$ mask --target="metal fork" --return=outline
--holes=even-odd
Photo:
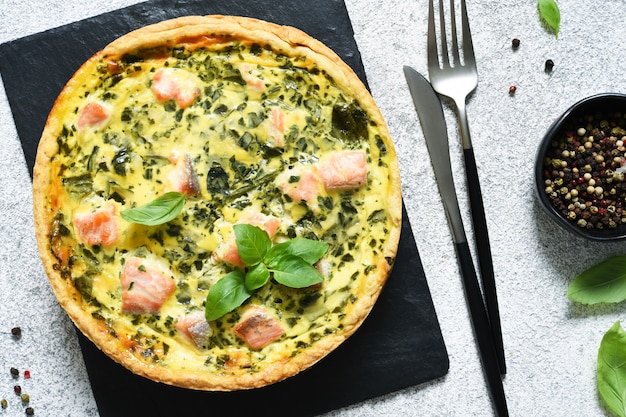
[[[470,202],[472,219],[476,243],[478,261],[487,311],[490,322],[501,375],[506,373],[506,368],[492,259],[484,208],[474,153],[471,142],[466,110],[466,99],[476,88],[478,81],[477,71],[465,0],[460,0],[461,12],[461,49],[458,41],[455,7],[455,0],[450,0],[450,32],[452,49],[448,50],[443,0],[439,0],[439,16],[440,52],[438,49],[433,0],[429,0],[428,36],[427,40],[429,77],[434,90],[441,95],[448,97],[455,103],[463,150],[467,184]]]

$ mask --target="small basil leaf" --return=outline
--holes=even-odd
[[[603,337],[598,352],[597,375],[597,385],[600,396],[611,410],[621,417],[626,417],[626,333],[622,328],[618,320],[606,333]]]
[[[287,255],[291,255],[299,257],[309,264],[313,264],[319,260],[324,255],[328,249],[328,244],[324,242],[303,238],[295,238],[288,241],[273,246],[269,251],[265,259],[268,265],[272,265],[282,257]]]
[[[560,12],[559,8],[557,4],[554,0],[538,0],[538,7],[540,15],[543,21],[552,29],[555,34],[557,39],[560,26]]]
[[[248,291],[253,291],[263,286],[268,282],[270,277],[270,273],[268,269],[265,264],[259,263],[250,270],[247,273],[245,277],[245,286]]]
[[[169,192],[142,206],[124,210],[120,212],[121,217],[125,220],[129,222],[152,226],[163,224],[172,220],[178,216],[182,210],[185,202],[185,198],[184,194],[176,192]]]
[[[275,280],[281,284],[293,288],[304,288],[322,282],[323,278],[313,266],[299,257],[291,255],[287,255],[280,258],[280,262],[271,271]]]
[[[211,287],[207,296],[205,308],[205,313],[207,321],[215,320],[232,311],[239,306],[252,295],[246,288],[244,283],[245,277],[243,273],[239,271],[234,271],[227,274]]]
[[[616,303],[626,300],[626,256],[621,255],[610,258],[594,266],[583,272],[570,283],[567,294],[570,300],[585,304],[610,303]]]
[[[245,265],[253,266],[262,261],[271,246],[271,240],[266,232],[258,227],[247,224],[238,224],[233,226],[234,231],[239,254],[242,261]]]

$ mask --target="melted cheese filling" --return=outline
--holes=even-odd
[[[219,49],[173,50],[168,57],[147,55],[131,62],[119,62],[115,72],[107,71],[111,63],[100,62],[100,73],[78,91],[68,106],[64,129],[58,136],[59,150],[52,163],[52,178],[59,180],[58,209],[52,234],[74,249],[65,271],[83,297],[84,309],[103,320],[113,336],[127,339],[129,348],[142,357],[165,366],[222,371],[238,368],[229,362],[244,352],[238,366],[252,373],[266,362],[293,355],[349,324],[342,321],[383,255],[384,239],[390,226],[385,202],[390,186],[385,147],[375,126],[351,96],[337,88],[332,78],[304,58],[276,55],[270,48],[234,42]],[[234,267],[216,259],[216,251],[232,236],[232,227],[246,211],[275,216],[281,221],[275,242],[299,236],[323,240],[331,245],[324,259],[328,271],[321,287],[295,290],[270,282],[244,304],[264,305],[286,330],[280,339],[259,350],[252,350],[230,330],[240,317],[243,306],[210,324],[211,332],[205,347],[198,347],[174,327],[180,316],[203,310],[208,289]],[[170,158],[188,154],[200,187],[199,193],[188,197],[182,212],[176,219],[164,225],[148,227],[118,219],[120,237],[112,246],[82,244],[71,221],[77,213],[91,213],[113,202],[117,213],[127,208],[142,206],[171,189],[170,175],[175,167]],[[295,201],[282,191],[276,180],[286,171],[314,165],[325,153],[359,149],[367,154],[367,183],[351,190],[322,190],[314,202]],[[128,256],[155,257],[168,266],[177,288],[156,314],[127,314],[122,311],[121,269]],[[177,69],[171,74],[174,87],[171,98],[156,98],[153,78],[160,68]],[[77,125],[81,110],[89,103],[99,103],[109,113],[108,117],[80,130]],[[176,97],[176,87],[196,95],[191,104],[182,107]]]

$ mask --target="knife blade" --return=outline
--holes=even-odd
[[[411,67],[405,66],[404,72],[425,139],[438,188],[442,199],[444,210],[451,232],[463,281],[466,298],[486,380],[497,416],[508,416],[508,412],[493,335],[466,237],[454,184],[449,153],[447,130],[441,102],[431,85],[425,78]]]

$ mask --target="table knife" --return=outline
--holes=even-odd
[[[496,413],[501,417],[508,416],[508,412],[492,330],[488,317],[471,255],[464,228],[454,185],[449,152],[447,130],[442,107],[439,98],[428,81],[411,67],[405,66],[404,72],[422,129],[443,204],[445,213],[451,232],[464,286],[466,298],[483,368]]]

